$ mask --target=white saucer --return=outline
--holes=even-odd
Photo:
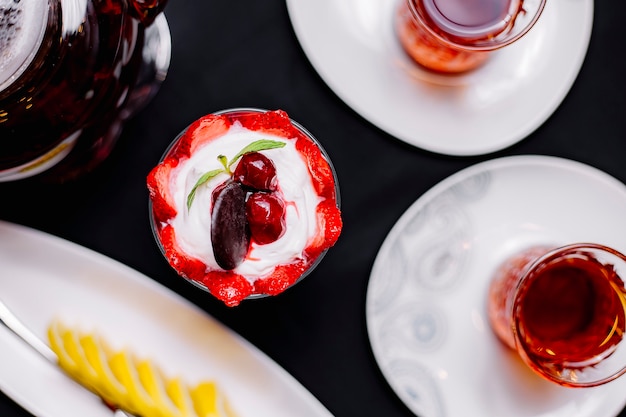
[[[427,192],[412,205],[393,227],[383,244],[373,266],[366,298],[366,317],[369,336],[376,361],[391,387],[408,408],[421,417],[615,417],[626,405],[626,377],[592,389],[566,389],[544,380],[530,371],[515,354],[500,344],[489,327],[486,316],[486,294],[491,273],[502,260],[527,246],[539,243],[559,244],[586,241],[602,243],[622,251],[626,250],[626,216],[626,186],[604,173],[588,166],[564,159],[539,156],[519,156],[493,160],[470,167],[448,178]]]
[[[561,103],[571,87],[582,65],[590,39],[593,17],[593,0],[550,0],[535,27],[520,41],[495,53],[487,65],[469,74],[456,77],[434,76],[420,69],[410,61],[397,42],[392,25],[393,15],[397,0],[287,0],[288,11],[297,37],[305,53],[320,76],[341,99],[363,117],[384,131],[412,145],[437,153],[462,156],[484,154],[502,149],[523,139],[543,123]]]

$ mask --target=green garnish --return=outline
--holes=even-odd
[[[263,139],[252,142],[240,151],[229,161],[225,155],[218,155],[217,159],[222,164],[224,168],[216,169],[205,173],[200,177],[192,188],[187,198],[187,208],[189,210],[195,197],[198,187],[208,182],[208,181],[221,173],[225,173],[229,175],[233,175],[231,168],[239,158],[248,153],[284,147],[286,142],[283,142]]]
[[[187,198],[187,205],[188,209],[189,209],[195,197],[196,191],[198,187],[207,182],[214,177],[223,172],[226,172],[222,169],[216,169],[206,173],[201,176],[193,187],[189,194]]]
[[[233,158],[228,164],[229,169],[240,157],[247,153],[278,148],[281,148],[285,146],[284,142],[262,139],[251,143],[245,147],[237,154]]]

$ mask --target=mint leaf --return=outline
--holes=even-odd
[[[192,203],[195,197],[196,192],[197,188],[207,182],[214,177],[225,171],[224,169],[216,169],[206,173],[201,176],[193,187],[189,194],[187,198],[187,208],[190,209]]]
[[[224,167],[226,171],[230,173],[227,156],[220,154],[217,159]]]
[[[228,164],[228,167],[230,167],[241,157],[245,154],[248,153],[278,148],[281,148],[285,146],[285,142],[269,140],[267,139],[261,139],[251,143],[245,147],[237,154],[232,158]]]

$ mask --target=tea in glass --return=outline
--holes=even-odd
[[[542,247],[531,248],[509,259],[497,270],[490,287],[488,312],[492,328],[505,345],[517,351],[526,364],[542,376],[561,385],[573,387],[585,387],[598,385],[611,381],[626,372],[626,347],[621,343],[626,329],[626,292],[623,278],[626,273],[626,257],[613,249],[595,244],[575,244],[552,250]]]
[[[420,65],[430,70],[443,73],[460,73],[472,70],[485,63],[488,58],[488,52],[500,48],[513,42],[525,34],[534,24],[543,10],[545,0],[401,0],[396,15],[395,27],[400,43],[411,58]]]

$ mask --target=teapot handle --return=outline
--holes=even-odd
[[[158,14],[162,12],[168,0],[128,0],[129,6],[129,10],[137,19],[141,21],[144,26],[149,26],[154,20]]]

